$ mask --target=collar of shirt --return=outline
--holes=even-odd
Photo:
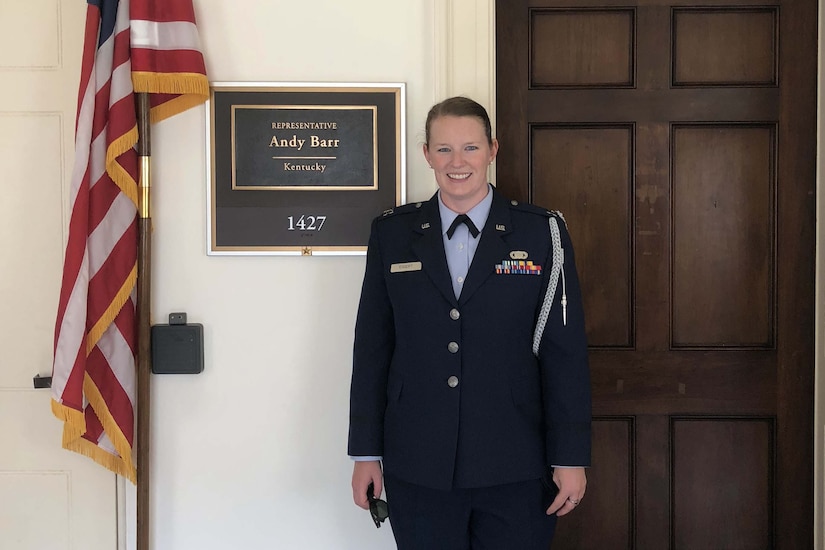
[[[439,211],[442,224],[442,239],[447,265],[456,299],[458,299],[480,240],[481,234],[474,238],[470,235],[467,227],[463,224],[457,228],[452,240],[448,239],[446,232],[455,219],[459,214],[451,210],[442,203],[440,192],[438,196]],[[490,212],[493,196],[492,191],[488,183],[488,193],[482,201],[466,213],[480,231],[482,231]]]
[[[493,195],[490,184],[488,184],[488,193],[479,203],[466,213],[481,233],[489,215],[492,203]],[[438,203],[443,235],[446,236],[446,232],[455,219],[459,214],[448,208],[443,202],[439,190],[438,197]]]

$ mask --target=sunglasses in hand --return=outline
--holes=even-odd
[[[385,500],[374,497],[374,487],[373,483],[370,483],[367,489],[367,496],[369,504],[369,510],[376,527],[380,528],[382,523],[388,518],[388,506]]]

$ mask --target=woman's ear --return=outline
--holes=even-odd
[[[491,150],[490,165],[494,161],[497,155],[498,150],[499,146],[498,142],[496,138],[493,138],[491,146]]]

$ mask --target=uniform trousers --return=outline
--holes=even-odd
[[[398,550],[548,550],[555,530],[556,515],[549,516],[545,513],[554,496],[539,479],[482,488],[466,489],[436,490],[409,483],[385,474],[384,481],[390,521]]]

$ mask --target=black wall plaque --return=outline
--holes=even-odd
[[[401,204],[405,201],[404,165],[405,121],[404,84],[257,84],[213,83],[208,110],[210,145],[209,165],[210,181],[208,216],[209,254],[262,255],[363,254],[366,249],[371,220],[385,210]]]

